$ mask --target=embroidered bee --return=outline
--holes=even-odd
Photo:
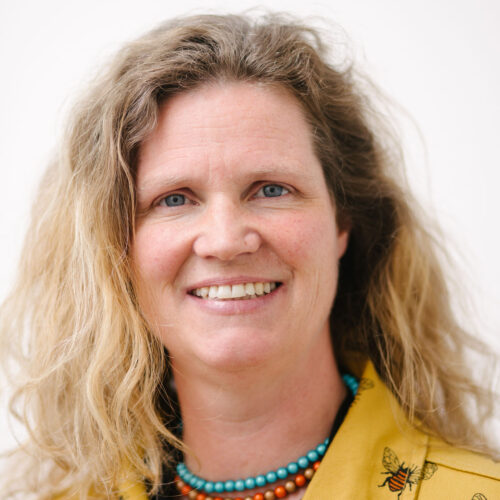
[[[359,384],[358,391],[360,390],[362,391],[373,388],[375,384],[374,383],[372,380],[364,377],[360,379]]]
[[[361,393],[368,389],[370,389],[374,387],[375,386],[374,382],[370,379],[364,377],[359,380],[359,384],[357,392],[354,398],[354,400],[353,404],[357,402],[359,400]]]
[[[431,462],[426,462],[423,468],[415,466],[405,466],[404,462],[400,462],[395,452],[390,447],[385,447],[382,463],[386,471],[381,473],[389,475],[379,487],[388,485],[390,492],[398,492],[398,500],[408,484],[410,488],[421,480],[429,480],[437,469],[437,465]]]

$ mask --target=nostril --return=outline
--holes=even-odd
[[[205,258],[215,258],[224,261],[229,261],[241,255],[255,253],[261,247],[261,236],[255,231],[246,227],[243,223],[241,227],[235,228],[234,226],[229,228],[227,226],[211,227],[198,236],[193,243],[193,250],[196,255]]]
[[[254,252],[259,248],[261,243],[261,239],[259,235],[256,231],[249,231],[249,232],[245,234],[244,239],[245,246],[247,247],[247,252]]]

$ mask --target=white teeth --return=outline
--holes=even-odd
[[[218,291],[217,298],[225,299],[233,297],[232,296],[232,287],[229,285],[218,286]]]
[[[245,290],[245,285],[243,284],[232,285],[231,297],[234,298],[238,298],[243,297],[246,295]]]
[[[201,298],[216,299],[250,299],[270,293],[277,288],[276,282],[258,282],[256,283],[243,283],[232,285],[220,285],[222,286],[213,285],[209,287],[203,287],[195,289],[191,293]]]

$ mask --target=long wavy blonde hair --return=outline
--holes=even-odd
[[[327,62],[336,45],[328,52],[316,31],[284,16],[270,15],[255,19],[239,16],[197,16],[170,21],[123,48],[89,92],[75,107],[58,155],[47,171],[35,202],[16,285],[1,309],[2,349],[10,361],[15,359],[17,389],[10,406],[29,431],[28,442],[20,449],[24,456],[16,487],[43,499],[69,487],[81,495],[114,496],[124,462],[158,490],[162,466],[169,463],[164,443],[181,447],[160,404],[168,371],[168,354],[142,317],[135,295],[127,249],[134,232],[135,204],[134,177],[138,148],[156,123],[160,104],[171,96],[212,80],[237,80],[284,86],[300,101],[311,126],[318,156],[338,212],[339,223],[350,226],[350,245],[340,264],[339,288],[331,317],[335,353],[341,365],[347,363],[354,351],[372,360],[385,385],[394,393],[411,421],[455,445],[487,450],[463,402],[469,399],[487,411],[488,394],[473,383],[464,362],[464,348],[478,345],[455,321],[435,238],[425,225],[397,173],[401,158],[349,64],[333,65]]]

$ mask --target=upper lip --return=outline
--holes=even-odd
[[[281,281],[278,280],[267,278],[251,276],[240,276],[236,277],[216,277],[207,279],[196,283],[188,287],[187,290],[190,291],[204,287],[215,286],[230,285],[247,283],[268,282],[273,282],[277,283]]]

